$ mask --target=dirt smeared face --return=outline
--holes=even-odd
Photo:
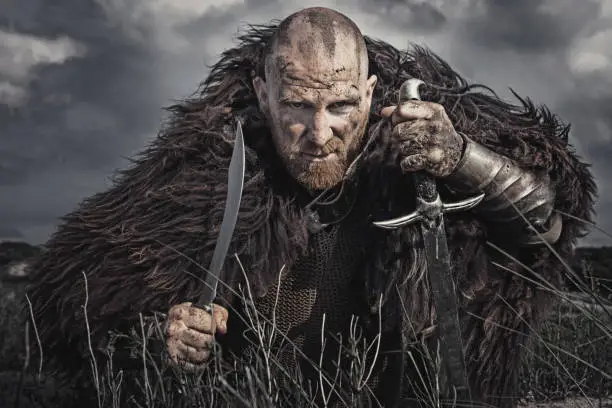
[[[367,78],[367,57],[364,46],[359,46],[362,36],[349,31],[337,21],[330,19],[325,31],[311,25],[312,16],[305,15],[292,21],[286,34],[279,38],[276,50],[266,66],[266,83],[260,77],[253,80],[261,107],[268,118],[277,150],[292,177],[309,190],[320,190],[334,186],[341,181],[350,163],[359,152],[367,123],[376,76]]]

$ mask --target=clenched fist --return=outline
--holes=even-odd
[[[167,331],[167,346],[169,355],[173,363],[181,366],[190,371],[199,371],[210,356],[215,333],[226,334],[227,328],[228,310],[218,305],[213,305],[213,314],[192,305],[191,301],[173,306],[168,312]]]
[[[446,177],[454,171],[460,161],[463,150],[463,139],[455,130],[443,106],[436,103],[417,100],[409,100],[398,106],[387,106],[380,113],[391,120],[392,130],[392,139],[398,144],[401,161],[401,167],[404,172],[409,172],[422,170],[426,171],[435,177]]]

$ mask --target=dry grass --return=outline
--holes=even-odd
[[[227,406],[264,407],[277,406],[312,407],[334,400],[340,401],[340,405],[353,407],[378,406],[366,381],[372,374],[372,362],[378,356],[379,336],[370,342],[360,337],[356,319],[352,323],[351,338],[346,342],[347,346],[336,357],[336,367],[345,361],[350,369],[328,372],[318,369],[319,377],[313,382],[307,382],[298,368],[284,366],[276,344],[282,344],[291,351],[292,343],[277,330],[274,313],[270,318],[263,317],[255,308],[249,288],[244,286],[239,293],[247,307],[244,319],[253,334],[252,350],[243,360],[232,363],[220,357],[222,350],[216,349],[208,367],[200,373],[189,373],[166,364],[163,349],[157,346],[163,342],[164,334],[160,319],[141,317],[141,324],[130,333],[115,336],[116,341],[128,342],[140,367],[130,371],[117,370],[113,350],[109,349],[109,361],[91,361],[90,376],[86,379],[92,387],[87,395],[91,407],[141,406],[146,407],[206,407]],[[612,396],[612,309],[609,301],[603,298],[592,283],[581,281],[568,265],[568,272],[579,291],[579,295],[555,292],[562,301],[525,352],[527,357],[521,368],[521,396],[524,402],[532,404],[563,400],[581,402],[582,406],[603,407],[605,398]],[[9,402],[2,406],[40,407],[69,406],[75,395],[71,390],[58,389],[51,378],[37,379],[23,369],[27,365],[36,373],[40,361],[30,361],[25,336],[35,334],[35,330],[26,330],[27,308],[23,287],[16,286],[9,289],[0,287],[0,368],[0,400]],[[439,355],[427,355],[428,372],[414,380],[423,392],[419,407],[440,407],[440,397],[437,392]],[[323,360],[310,362],[316,368],[321,368]],[[542,290],[553,290],[544,282],[540,282]]]

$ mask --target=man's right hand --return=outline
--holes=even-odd
[[[215,333],[226,334],[227,328],[228,310],[214,303],[212,314],[202,309],[192,306],[191,301],[173,306],[168,312],[167,333],[167,347],[172,362],[191,371],[199,371],[210,356]]]

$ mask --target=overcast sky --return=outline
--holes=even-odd
[[[487,84],[507,98],[509,86],[538,103],[546,104],[574,127],[570,138],[578,153],[591,163],[600,188],[598,226],[612,233],[612,180],[608,176],[612,167],[612,0],[437,0],[433,1],[401,0],[278,1],[266,0],[0,0],[0,239],[21,239],[37,245],[45,241],[56,226],[58,217],[72,210],[82,199],[108,187],[110,175],[155,136],[166,113],[161,108],[193,92],[221,51],[233,44],[238,31],[248,23],[263,23],[282,18],[301,7],[319,5],[335,8],[355,20],[364,33],[404,49],[410,41],[429,46],[470,79]],[[583,244],[612,246],[612,240],[595,231]]]

